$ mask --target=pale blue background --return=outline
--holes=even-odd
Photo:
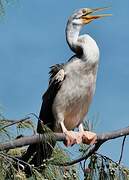
[[[76,9],[83,7],[95,7],[112,6],[111,10],[106,11],[113,14],[113,16],[97,20],[85,27],[83,33],[88,32],[97,42],[100,48],[101,56],[97,82],[97,87],[94,99],[90,109],[89,118],[92,119],[97,116],[99,120],[96,129],[97,132],[103,132],[125,127],[129,125],[129,0],[123,0],[116,1],[108,0],[27,0],[20,0],[6,5],[6,14],[0,19],[0,104],[5,115],[11,119],[18,119],[31,112],[38,114],[40,109],[42,92],[43,93],[47,87],[49,66],[55,63],[59,63],[64,62],[69,59],[72,54],[67,45],[65,39],[65,26],[69,15]],[[110,143],[105,144],[101,150],[104,154],[111,156],[116,162],[119,158],[121,140],[115,140]],[[127,138],[122,162],[129,167],[129,159],[128,155],[129,147],[129,138]]]

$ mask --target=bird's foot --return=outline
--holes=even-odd
[[[82,140],[83,143],[86,144],[90,145],[91,143],[91,145],[96,143],[97,141],[97,137],[96,133],[95,133],[88,131],[83,131]]]
[[[71,131],[67,131],[65,132],[66,138],[65,145],[67,146],[71,146],[75,144],[80,144],[82,141],[83,132],[77,132]]]

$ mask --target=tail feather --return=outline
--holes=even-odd
[[[36,167],[40,166],[43,162],[43,160],[50,159],[54,148],[56,143],[55,135],[53,133],[49,128],[43,125],[42,126],[42,131],[43,141],[40,143],[39,143],[32,145],[29,146],[25,154],[23,154],[22,159],[23,161],[28,162],[30,163],[28,164],[32,164]],[[41,138],[41,134],[39,134],[39,138]]]
[[[51,142],[45,142],[38,144],[37,150],[36,151],[34,155],[29,163],[34,165],[36,167],[41,166],[39,165],[43,164],[43,160],[50,159],[52,155],[53,150],[56,143],[56,142],[51,140]]]

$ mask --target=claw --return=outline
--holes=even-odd
[[[95,133],[88,131],[77,132],[71,131],[67,131],[65,132],[66,138],[65,145],[68,146],[73,146],[75,144],[81,144],[79,143],[89,144],[87,145],[91,144],[91,145],[96,143],[97,139],[97,137],[96,133]]]
[[[96,143],[97,141],[97,137],[96,133],[95,133],[88,131],[83,131],[82,140],[83,143],[86,144],[91,144],[91,145]]]
[[[65,146],[66,145],[67,146],[71,146],[75,144],[80,144],[82,142],[82,138],[83,134],[82,132],[75,132],[71,131],[67,131],[65,132],[66,138]]]

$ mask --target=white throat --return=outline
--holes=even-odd
[[[87,34],[83,35],[81,35],[79,36],[78,41],[80,44],[81,47],[82,45],[83,52],[82,59],[88,62],[95,63],[99,61],[99,49],[94,39],[93,39]]]
[[[82,27],[82,25],[76,24],[71,23],[71,21],[68,21],[66,29],[66,39],[69,46],[73,52],[77,55],[81,55],[81,59],[84,61],[90,62],[93,63],[98,62],[99,58],[99,49],[95,41],[87,34],[83,35],[79,35],[80,31]]]

